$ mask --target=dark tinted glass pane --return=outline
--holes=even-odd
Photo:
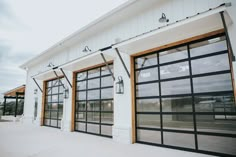
[[[101,87],[100,86],[100,79],[90,79],[92,80],[88,80],[88,89],[97,88]]]
[[[113,86],[113,78],[110,76],[106,77],[102,77],[101,80],[101,85],[102,87]]]
[[[198,60],[193,60],[191,61],[192,67],[192,73],[195,74],[199,74],[213,72],[219,71],[228,70],[230,69],[229,65],[228,54],[222,54],[224,55],[219,55],[205,58],[197,59]]]
[[[96,68],[98,69],[89,70],[88,73],[88,78],[91,78],[100,76],[100,68]]]
[[[53,119],[57,119],[57,111],[51,111],[51,118]]]
[[[185,45],[184,47],[180,47],[166,51],[160,53],[160,64],[163,63],[170,62],[174,61],[188,58],[187,48]]]
[[[99,111],[100,109],[100,101],[88,101],[87,106],[87,110],[90,111]]]
[[[87,112],[87,121],[90,122],[97,122],[98,123],[100,118],[99,117],[99,112]]]
[[[83,73],[78,73],[77,76],[77,80],[83,80],[87,78],[87,72],[81,72]]]
[[[56,103],[52,103],[51,110],[58,110],[58,104]]]
[[[192,98],[190,97],[174,97],[170,98],[163,98],[162,101],[162,111],[165,112],[192,112]]]
[[[227,118],[227,114],[213,114],[211,115],[198,115],[196,116],[197,124],[197,130],[200,131],[208,132],[219,133],[225,133],[236,134],[236,114],[234,115],[228,115],[229,117],[228,116]]]
[[[85,131],[86,127],[86,123],[84,123],[76,122],[75,125],[75,130],[84,131]]]
[[[163,128],[166,129],[185,130],[193,130],[193,115],[189,114],[191,115],[183,114],[173,114],[171,115],[163,115]]]
[[[149,81],[158,80],[158,70],[156,66],[155,68],[145,69],[137,71],[136,72],[136,82],[145,82]]]
[[[82,82],[77,82],[77,90],[85,90],[86,88],[86,81],[80,81]]]
[[[217,75],[201,77],[193,78],[193,83],[194,91],[195,93],[208,92],[224,91],[228,91],[232,90],[231,75],[229,74],[220,74],[222,75]]]
[[[159,112],[160,110],[160,106],[159,99],[137,99],[136,102],[136,108],[137,112]]]
[[[105,88],[107,89],[102,89],[101,92],[101,99],[112,99],[113,97],[113,88]]]
[[[153,96],[159,96],[159,87],[158,83],[150,83],[148,84],[137,85],[136,88],[136,96],[138,97]]]
[[[86,109],[86,101],[81,101],[83,102],[77,102],[76,105],[77,103],[76,110],[77,111],[85,111]]]
[[[225,37],[218,37],[216,38],[215,38],[201,42],[200,42],[190,45],[191,51],[190,49],[190,53],[191,57],[202,55],[208,54],[221,51],[226,50],[227,50],[227,46],[226,44]]]
[[[105,125],[101,125],[101,134],[104,135],[112,136],[112,126]]]
[[[86,112],[78,112],[80,113],[76,113],[76,120],[79,121],[86,121]]]
[[[234,155],[236,156],[236,150],[235,148],[236,138],[228,137],[212,136],[202,135],[198,135],[198,144],[199,150],[204,150],[209,151],[222,153]]]
[[[61,104],[58,104],[58,110],[61,112],[63,112],[63,104],[59,103]]]
[[[101,113],[101,123],[112,124],[113,122],[113,113]]]
[[[236,106],[234,104],[234,100],[233,95],[219,95],[221,96],[213,95],[206,95],[204,96],[195,96],[194,100],[195,102],[195,111],[198,112],[235,112],[236,110]]]
[[[100,90],[91,90],[86,92],[88,92],[88,100],[97,99],[101,98],[100,97]]]
[[[143,114],[142,114],[137,114],[137,126],[140,127],[155,128],[160,128],[160,115]]]
[[[157,54],[151,54],[153,55],[148,55],[143,57],[137,58],[135,61],[135,65],[136,69],[139,68],[147,67],[153,65],[157,65]]]
[[[101,101],[101,111],[113,111],[113,101]]]
[[[189,63],[187,62],[182,62],[180,63],[172,64],[164,66],[162,66],[160,67],[160,71],[161,79],[173,78],[182,76],[186,76],[189,75]]]
[[[165,145],[169,145],[181,147],[191,148],[195,148],[195,142],[194,135],[192,134],[176,133],[169,132],[165,132],[163,133],[164,143]]]
[[[183,94],[187,94],[191,93],[190,80],[191,79],[181,79],[183,80],[167,81],[161,83],[161,87],[162,95],[170,95]]]
[[[137,141],[143,141],[152,143],[156,143],[161,144],[161,132],[159,131],[143,130],[139,129],[137,131]]]
[[[99,132],[99,125],[93,124],[87,124],[87,132],[94,133],[98,134]]]
[[[45,111],[44,117],[46,118],[50,118],[50,111]]]

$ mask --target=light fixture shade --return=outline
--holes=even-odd
[[[119,75],[118,80],[116,83],[116,94],[123,94],[124,92],[124,84],[123,80],[121,76],[120,77]]]
[[[160,19],[159,20],[160,24],[161,23],[169,22],[169,19],[167,19],[165,14],[163,12],[162,15]]]
[[[91,52],[91,50],[88,46],[85,46],[84,50],[83,48],[83,52]]]

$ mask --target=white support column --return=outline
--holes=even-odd
[[[131,108],[132,110],[131,101],[131,86],[130,79],[127,74],[118,56],[117,55],[114,61],[114,73],[116,80],[114,83],[114,123],[112,131],[113,139],[118,142],[125,143],[129,144],[132,143],[132,113]],[[122,76],[124,83],[124,94],[116,94],[115,90],[116,92],[115,86],[118,76]],[[120,53],[128,69],[130,69],[130,56],[121,52]]]
[[[64,80],[65,86],[68,88],[69,92],[69,97],[66,99],[64,99],[63,108],[63,116],[61,124],[61,129],[64,131],[68,131],[68,133],[71,129],[71,122],[72,118],[71,120],[72,110],[72,89],[69,84],[66,80]],[[73,73],[68,71],[65,71],[65,73],[68,78],[70,82],[73,82]]]

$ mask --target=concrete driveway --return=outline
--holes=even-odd
[[[0,157],[63,157],[129,157],[193,157],[210,157],[206,155],[188,152],[170,149],[151,146],[139,144],[123,144],[115,142],[112,139],[101,137],[80,133],[74,132],[62,132],[61,130],[47,127],[41,127],[30,125],[23,125],[22,123],[12,122],[0,122]]]

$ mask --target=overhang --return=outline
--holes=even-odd
[[[137,53],[155,48],[172,43],[193,37],[211,32],[222,29],[224,28],[222,22],[220,14],[220,12],[225,11],[226,13],[226,18],[227,24],[231,23],[232,21],[230,17],[225,10],[226,10],[226,5],[223,5],[216,8],[212,9],[209,10],[187,18],[164,26],[135,37],[112,46],[114,48],[119,48],[120,51],[126,53],[130,55]]]
[[[103,64],[104,62],[103,58],[102,58],[101,54],[103,54],[106,60],[106,62],[110,62],[110,61],[114,60],[115,56],[115,51],[111,49],[110,49],[102,51],[100,50],[96,52],[94,52],[82,57],[74,60],[63,65],[59,66],[59,68],[63,68],[61,69],[69,71],[74,71],[82,69],[96,65]]]
[[[39,80],[48,80],[54,78],[56,78],[58,75],[59,77],[63,76],[63,74],[60,70],[56,69],[51,69],[46,71],[45,71],[41,73],[37,74],[33,76],[30,76],[34,79]]]

